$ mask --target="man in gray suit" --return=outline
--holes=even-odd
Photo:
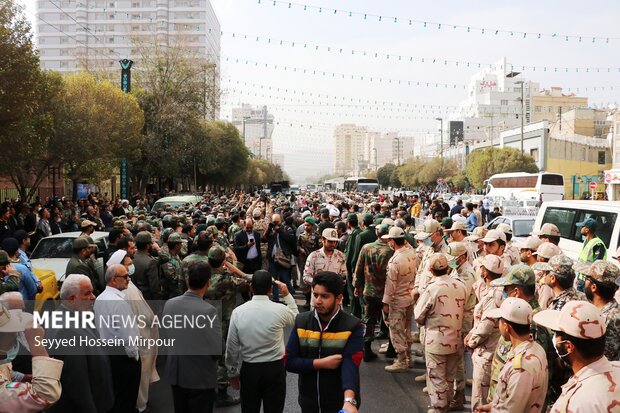
[[[183,295],[169,299],[164,306],[163,315],[172,317],[181,315],[195,319],[205,318],[216,321],[211,328],[187,328],[169,331],[177,340],[167,356],[165,377],[172,386],[175,413],[209,413],[213,412],[216,395],[217,379],[217,361],[222,353],[221,325],[216,308],[204,300],[211,276],[211,268],[207,262],[195,262],[189,265],[187,276],[188,289]]]

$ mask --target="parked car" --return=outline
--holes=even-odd
[[[513,234],[512,239],[515,242],[524,242],[525,240],[530,234],[532,232],[536,217],[525,215],[510,215],[506,216],[499,216],[484,225],[488,229],[495,229],[499,224],[504,223],[510,225]]]
[[[73,253],[72,247],[73,241],[82,233],[78,232],[69,232],[54,235],[41,239],[37,244],[30,256],[33,268],[40,270],[49,270],[54,271],[59,288],[66,276],[65,271],[68,263]],[[91,236],[97,246],[96,259],[96,268],[102,285],[105,285],[103,267],[103,252],[107,249],[108,243],[108,233],[96,231]]]
[[[541,206],[535,221],[534,230],[538,230],[546,223],[554,223],[560,231],[561,237],[559,245],[566,255],[576,261],[583,243],[580,228],[575,225],[589,218],[595,219],[599,225],[596,233],[608,248],[607,259],[612,262],[620,242],[620,222],[619,218],[620,210],[620,202],[612,201],[572,200],[545,201]]]
[[[179,195],[175,196],[171,196],[158,199],[153,205],[151,212],[158,212],[164,209],[167,204],[172,208],[178,208],[183,206],[189,204],[193,206],[198,203],[202,201],[203,197],[196,195]]]

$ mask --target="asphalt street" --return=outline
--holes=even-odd
[[[424,383],[415,383],[413,378],[424,372],[424,365],[416,364],[415,368],[405,373],[388,373],[383,370],[388,363],[384,355],[380,355],[378,359],[360,366],[362,402],[360,412],[398,413],[402,412],[417,413],[427,413],[429,400],[427,395],[422,391]],[[150,389],[149,408],[152,413],[169,413],[174,412],[170,385],[163,380],[152,384]],[[288,373],[287,378],[287,386],[286,403],[284,411],[288,413],[299,412],[299,407],[297,401],[297,375]],[[239,405],[231,407],[215,409],[217,413],[236,413],[241,411]],[[373,345],[374,352],[378,352],[380,344],[387,342],[387,340],[374,340]],[[158,365],[158,372],[162,375],[164,371],[164,360],[160,358]],[[228,394],[238,396],[238,392],[231,389]],[[471,371],[471,362],[468,356],[468,371]],[[468,402],[471,390],[468,386],[467,391],[467,398]],[[289,335],[290,330],[285,333],[285,340]],[[467,403],[465,412],[471,410]],[[413,348],[419,348],[419,344],[415,344]],[[303,302],[298,300],[299,305]]]

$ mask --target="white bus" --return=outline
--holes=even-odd
[[[564,177],[560,174],[542,172],[538,173],[532,173],[518,172],[516,173],[506,173],[493,175],[486,182],[486,196],[490,198],[493,197],[499,197],[508,200],[512,199],[521,200],[539,200],[543,202],[557,200],[563,200],[565,196]]]
[[[344,191],[351,192],[351,191],[362,192],[377,193],[379,189],[379,185],[377,179],[368,178],[362,177],[353,177],[345,179],[343,187]]]

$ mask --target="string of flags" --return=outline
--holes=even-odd
[[[348,10],[331,8],[281,0],[258,0],[258,4],[276,6],[291,10],[313,11],[323,15],[345,16],[359,19],[363,21],[373,21],[388,24],[397,24],[404,25],[417,29],[419,28],[431,30],[450,30],[464,33],[496,36],[500,35],[516,39],[551,39],[569,42],[599,44],[610,44],[616,41],[620,40],[620,37],[582,34],[578,35],[553,32],[531,32],[516,30],[447,23],[422,20],[414,18],[373,14],[374,13],[352,11]]]

